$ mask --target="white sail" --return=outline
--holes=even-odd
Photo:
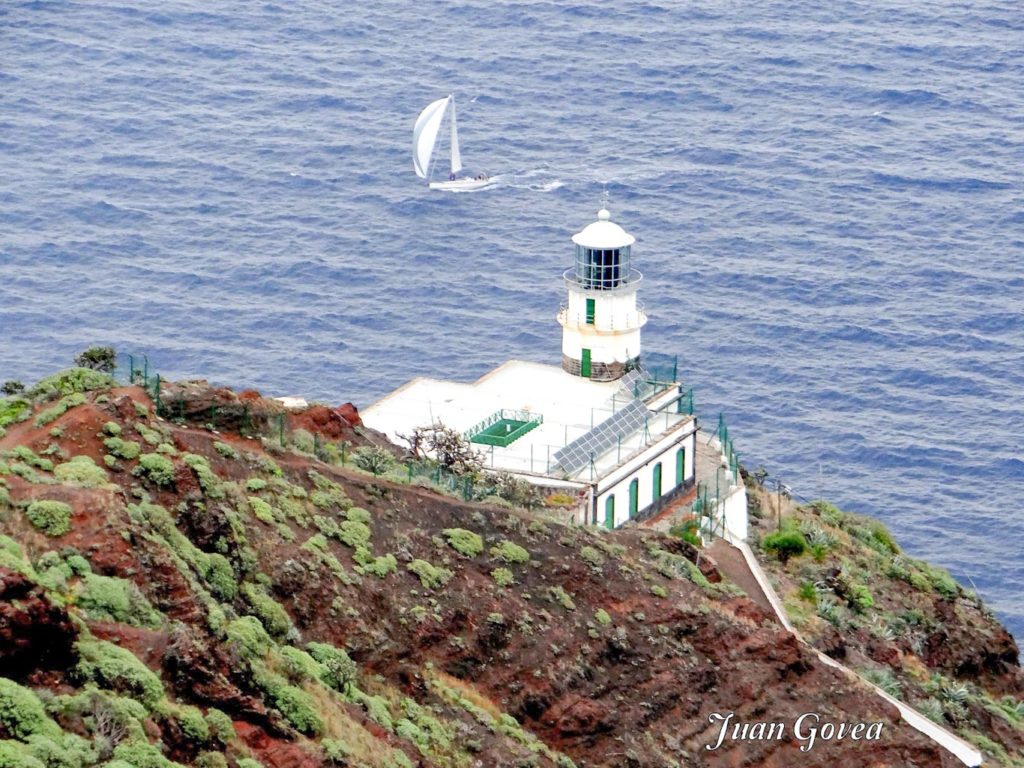
[[[427,178],[431,158],[447,104],[451,100],[451,96],[437,100],[427,106],[420,114],[415,123],[413,138],[413,156],[414,168],[419,178]]]
[[[451,105],[451,173],[454,177],[462,168],[462,164],[457,132],[456,117],[456,111],[454,97],[450,95]]]

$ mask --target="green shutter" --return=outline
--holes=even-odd
[[[615,499],[613,494],[607,497],[605,505],[605,527],[612,530],[615,526]]]
[[[636,517],[638,510],[638,480],[634,478],[631,482],[629,488],[629,514],[630,518]]]
[[[682,448],[677,451],[676,458],[676,485],[680,485],[684,482],[685,464],[685,449]]]
[[[589,298],[586,301],[586,324],[595,324],[595,299]]]
[[[652,481],[652,499],[655,501],[661,497],[662,493],[662,465],[660,462],[654,466]]]
[[[590,378],[591,374],[591,350],[586,348],[582,349],[581,372],[581,377]]]

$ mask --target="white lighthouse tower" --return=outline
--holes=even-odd
[[[575,247],[575,266],[564,273],[568,296],[558,315],[558,321],[563,328],[562,347],[562,368],[570,374],[597,381],[614,381],[638,366],[640,355],[640,329],[648,319],[637,299],[637,289],[643,275],[631,266],[631,248],[636,239],[611,220],[609,212],[602,208],[597,215],[597,220],[572,237]]]

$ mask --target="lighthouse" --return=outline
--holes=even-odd
[[[648,319],[637,299],[637,290],[643,275],[631,265],[631,252],[635,238],[611,220],[609,211],[602,208],[597,215],[597,220],[572,237],[575,248],[575,264],[563,274],[568,296],[558,314],[558,321],[562,327],[562,368],[572,375],[597,381],[614,381],[640,365],[640,331]]]
[[[546,497],[572,500],[561,508],[566,521],[612,528],[653,518],[666,509],[695,497],[698,423],[693,410],[692,392],[677,379],[676,365],[661,370],[649,363],[658,356],[649,353],[641,365],[641,330],[648,318],[636,295],[642,276],[630,263],[635,238],[612,220],[608,210],[601,209],[594,220],[573,236],[574,264],[562,274],[566,297],[557,316],[561,329],[561,365],[510,359],[471,383],[417,376],[362,412],[363,423],[397,441],[417,427],[441,424],[457,431],[480,453],[485,469],[504,472],[538,486]],[[726,512],[725,527],[742,540],[746,535],[746,496],[731,519]]]

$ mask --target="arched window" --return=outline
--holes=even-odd
[[[652,480],[652,500],[655,501],[662,495],[662,464],[659,462],[654,466]]]
[[[615,528],[615,499],[614,494],[609,494],[605,503],[605,518],[604,523],[606,528],[611,529]]]
[[[631,482],[629,488],[629,514],[630,518],[636,517],[638,510],[638,492],[639,486],[638,479],[634,478]]]
[[[685,448],[680,448],[676,454],[676,485],[680,485],[684,482],[685,472]]]

